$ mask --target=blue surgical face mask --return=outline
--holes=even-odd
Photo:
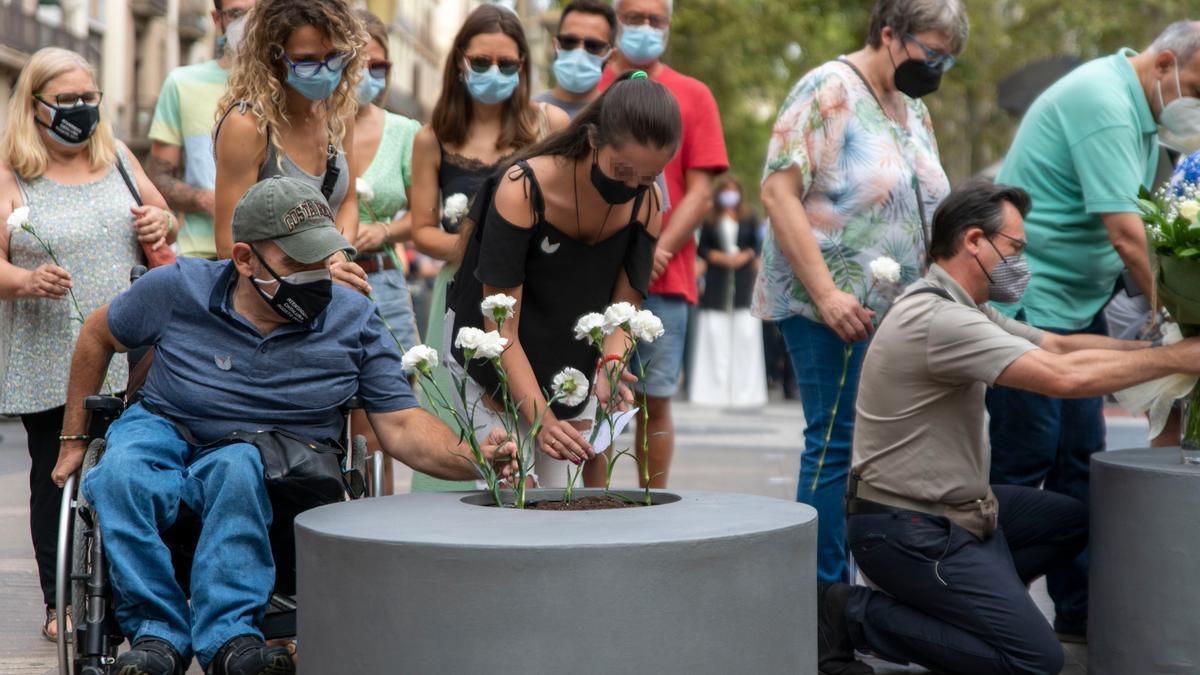
[[[493,64],[488,70],[482,73],[475,72],[470,67],[466,67],[466,83],[468,91],[472,98],[485,105],[497,104],[510,99],[519,84],[520,76],[519,71],[508,75],[501,74],[497,65]]]
[[[369,104],[376,99],[386,86],[387,83],[386,78],[376,78],[370,75],[368,69],[364,68],[363,75],[358,87],[357,98],[360,105],[365,105]]]
[[[622,24],[618,45],[623,55],[634,65],[647,65],[658,59],[665,50],[666,39],[664,30],[656,29],[647,24],[632,26]]]
[[[289,69],[287,79],[287,84],[308,99],[314,101],[319,101],[329,98],[336,89],[341,80],[342,71],[322,68],[314,75],[307,78],[298,77],[294,71]]]
[[[604,58],[589,53],[582,47],[569,51],[561,50],[557,52],[557,57],[552,67],[556,80],[563,89],[574,94],[585,94],[596,88],[602,76]]]

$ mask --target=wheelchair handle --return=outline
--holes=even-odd
[[[119,397],[103,395],[92,395],[85,398],[84,406],[85,410],[91,411],[95,411],[114,416],[118,415],[123,411],[124,403]]]
[[[130,282],[131,284],[135,282],[148,272],[148,268],[144,265],[139,264],[132,267],[130,271]]]

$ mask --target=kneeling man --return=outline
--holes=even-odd
[[[358,393],[385,452],[420,471],[451,480],[476,477],[455,434],[419,406],[401,369],[401,355],[367,297],[332,283],[326,260],[353,249],[335,228],[329,208],[319,192],[294,178],[270,178],[252,187],[237,205],[232,224],[235,243],[230,261],[181,258],[175,265],[152,270],[111,303],[89,316],[79,337],[70,376],[64,435],[82,434],[86,427],[83,400],[98,391],[113,353],[154,344],[155,356],[138,401],[110,426],[103,460],[86,476],[81,488],[98,514],[114,591],[116,618],[133,648],[119,657],[113,671],[125,674],[183,675],[194,653],[208,672],[220,675],[294,672],[287,649],[266,646],[258,627],[276,578],[268,531],[272,516],[259,449],[233,433],[277,429],[324,443],[340,437],[345,419],[338,407]],[[199,515],[203,524],[192,567],[190,604],[174,576],[170,552],[159,534],[174,523],[182,505]],[[53,477],[60,484],[81,465],[85,441],[64,441]],[[500,435],[493,435],[484,449],[494,455]]]
[[[1064,336],[1038,330],[993,311],[987,301],[1013,302],[1020,297],[1029,278],[1023,255],[1026,244],[1023,219],[1031,204],[1027,193],[1015,188],[974,181],[951,193],[934,215],[930,251],[933,264],[928,274],[905,292],[881,322],[863,362],[846,510],[848,543],[860,570],[880,591],[840,584],[819,586],[820,670],[826,675],[869,673],[871,668],[854,660],[854,649],[869,650],[891,660],[915,662],[935,671],[957,673],[1059,673],[1065,657],[1056,635],[1031,598],[1026,586],[1038,577],[1073,560],[1087,541],[1087,506],[1071,497],[1027,487],[988,485],[990,457],[984,401],[987,386],[1001,385],[1061,398],[1097,396],[1176,372],[1200,373],[1200,338],[1161,348],[1086,334]]]

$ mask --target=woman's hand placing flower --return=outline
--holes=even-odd
[[[153,251],[167,244],[167,239],[171,232],[174,217],[168,211],[156,206],[143,205],[131,207],[131,212],[135,216],[134,227],[137,233],[139,241],[144,244],[150,244]]]
[[[543,426],[537,436],[538,444],[542,451],[552,458],[570,461],[577,465],[595,456],[591,446],[579,431],[569,421],[553,419],[551,414],[547,413],[543,421]]]

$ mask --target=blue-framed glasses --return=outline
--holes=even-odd
[[[337,53],[330,56],[323,61],[307,61],[293,62],[285,53],[283,58],[294,74],[299,78],[306,79],[315,77],[323,67],[331,72],[340,72],[344,67],[350,55]]]
[[[953,55],[933,49],[923,43],[911,34],[906,34],[905,38],[910,41],[918,45],[925,53],[925,64],[934,68],[939,68],[944,72],[952,68],[956,64],[956,59]]]

